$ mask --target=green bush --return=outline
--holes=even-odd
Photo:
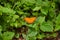
[[[59,31],[60,29],[60,10],[59,6],[60,4],[60,0],[0,0],[0,40],[11,40],[15,37],[18,38],[22,35],[23,38],[27,40],[33,40],[46,38],[51,37],[56,37],[57,36],[56,31]],[[28,23],[23,19],[26,17],[36,17],[36,21],[35,19],[34,23],[28,24],[30,23]]]

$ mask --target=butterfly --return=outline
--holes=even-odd
[[[31,24],[36,20],[36,17],[30,17],[32,18],[27,17],[23,19],[28,23]]]

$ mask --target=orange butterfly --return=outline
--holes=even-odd
[[[25,21],[30,24],[34,22],[36,19],[36,17],[30,17],[32,18],[27,17],[23,19],[25,20]]]

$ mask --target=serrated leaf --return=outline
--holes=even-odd
[[[44,32],[53,32],[53,25],[48,22],[46,23],[47,22],[43,23],[40,27],[40,31],[41,30]]]

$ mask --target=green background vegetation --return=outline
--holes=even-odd
[[[54,37],[54,39],[57,35],[57,33],[56,32],[60,30],[60,5],[59,7],[60,3],[60,0],[0,0],[0,40],[11,40],[15,37],[16,38],[18,38],[22,35],[23,38],[27,40],[34,40],[39,39],[40,40],[44,38]],[[34,23],[30,24],[29,24],[26,22],[24,20],[25,17],[37,17]]]

